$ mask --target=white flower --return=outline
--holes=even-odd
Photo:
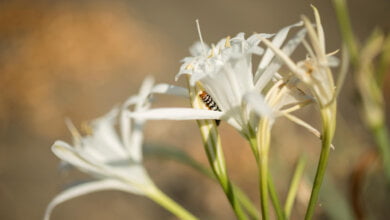
[[[201,42],[196,43],[190,50],[192,56],[185,58],[176,78],[187,74],[190,78],[190,85],[208,93],[218,106],[221,112],[207,110],[181,109],[178,116],[172,108],[172,113],[167,109],[155,109],[139,113],[132,113],[131,116],[135,118],[158,119],[223,119],[246,137],[251,136],[250,132],[256,131],[259,117],[268,117],[272,122],[286,106],[295,105],[307,101],[307,96],[302,96],[302,92],[294,88],[295,80],[281,76],[277,73],[283,62],[275,56],[273,51],[269,49],[264,53],[257,69],[253,71],[252,57],[263,55],[263,49],[258,46],[262,38],[269,38],[273,37],[272,42],[280,48],[283,44],[291,28],[302,26],[302,22],[281,29],[277,34],[255,34],[246,39],[243,33],[239,33],[237,36],[220,40],[217,44],[210,47]],[[296,37],[285,44],[282,49],[291,54],[300,43],[305,33],[304,29],[297,33]]]
[[[335,53],[327,54],[325,48],[325,37],[319,14],[316,8],[312,7],[315,13],[316,25],[311,24],[309,20],[305,17],[302,18],[308,33],[310,45],[305,39],[303,42],[308,54],[307,58],[305,60],[294,62],[286,52],[279,49],[278,46],[264,38],[261,38],[268,47],[273,50],[295,75],[309,87],[321,107],[325,107],[334,101],[336,93],[335,85],[331,69],[330,68],[338,65],[338,59],[332,56]]]
[[[142,164],[142,151],[143,135],[142,131],[144,120],[130,119],[126,116],[125,112],[129,111],[128,108],[132,107],[134,112],[139,112],[147,110],[150,106],[150,95],[153,93],[169,93],[186,96],[186,90],[182,88],[161,84],[153,86],[153,80],[149,78],[144,81],[139,94],[131,97],[121,106],[114,109],[104,116],[95,120],[91,124],[91,134],[85,136],[81,136],[71,122],[67,123],[73,136],[73,146],[63,141],[57,141],[53,144],[52,149],[55,155],[67,163],[95,177],[95,180],[77,185],[71,187],[62,192],[54,198],[48,206],[45,215],[45,219],[49,219],[52,210],[59,204],[73,198],[92,192],[104,190],[119,190],[133,193],[141,195],[147,195],[150,191],[156,189]]]

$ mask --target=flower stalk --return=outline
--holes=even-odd
[[[262,215],[263,220],[269,220],[269,206],[268,201],[269,197],[268,190],[268,157],[270,141],[271,129],[270,121],[266,118],[262,118],[259,123],[259,129],[257,135],[257,145],[258,149],[257,149],[259,160],[258,166],[259,174],[259,184],[260,196]]]
[[[265,219],[269,218],[268,203],[268,192],[278,219],[285,219],[285,214],[280,204],[280,202],[275,189],[275,186],[272,180],[271,175],[268,170],[268,153],[268,149],[266,149],[267,153],[260,151],[263,145],[268,143],[268,147],[269,149],[270,139],[271,126],[272,125],[268,124],[269,127],[261,132],[268,132],[268,134],[262,133],[261,135],[259,130],[258,134],[254,134],[254,132],[250,129],[251,136],[247,138],[250,144],[253,153],[255,157],[258,168],[260,197],[262,214],[262,218]],[[269,122],[268,118],[260,121],[259,126],[265,128]],[[264,170],[266,170],[265,174],[268,176],[265,179],[261,176],[264,174]],[[264,169],[264,165],[260,162],[266,162],[266,166]],[[268,140],[260,140],[263,138],[268,138]],[[267,158],[265,158],[261,155],[265,155]],[[263,179],[267,182],[262,182]]]
[[[292,178],[289,190],[287,196],[284,208],[284,211],[287,219],[291,218],[290,217],[295,198],[296,198],[297,193],[298,189],[303,173],[306,163],[307,160],[305,156],[301,156],[303,157],[300,157],[296,166],[296,168]]]
[[[321,114],[323,127],[323,132],[321,138],[322,144],[320,156],[314,181],[310,198],[309,204],[305,216],[305,220],[309,220],[313,217],[319,194],[325,173],[327,167],[329,155],[332,144],[332,140],[334,135],[336,122],[336,102],[333,102],[321,110]]]
[[[275,185],[273,181],[272,177],[270,173],[268,173],[268,185],[269,193],[276,215],[277,215],[277,219],[282,220],[286,219],[286,217],[284,211],[281,206],[281,204],[276,192]]]
[[[236,195],[235,189],[228,176],[226,169],[226,165],[223,151],[219,134],[217,128],[215,120],[197,120],[198,126],[199,126],[203,142],[209,163],[216,178],[220,184],[232,207],[238,219],[248,219],[242,208]],[[192,107],[200,109],[205,107],[204,105],[198,96],[197,88],[189,83],[189,78],[187,78],[189,93],[190,98]]]
[[[154,188],[149,189],[147,194],[146,195],[151,199],[169,211],[180,219],[185,220],[196,220],[198,219],[177,203],[164,193],[156,187],[152,187]]]

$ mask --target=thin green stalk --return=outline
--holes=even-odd
[[[273,181],[272,178],[271,174],[269,172],[268,177],[268,188],[271,200],[272,203],[277,216],[277,218],[278,220],[282,220],[286,219],[285,213],[284,212],[281,206],[281,204],[276,192],[275,186]]]
[[[389,135],[388,130],[385,124],[382,124],[373,129],[373,132],[375,139],[380,151],[380,155],[382,156],[383,166],[384,164],[385,175],[389,183],[390,183],[390,146]]]
[[[333,5],[335,9],[337,17],[339,22],[340,30],[343,40],[346,44],[350,55],[351,61],[353,65],[357,65],[359,60],[358,45],[353,33],[348,11],[346,3],[346,0],[333,0]]]
[[[194,216],[178,204],[165,194],[157,188],[155,186],[155,188],[149,191],[148,196],[158,204],[159,204],[175,215],[179,218],[185,220],[197,220],[198,218]]]
[[[223,151],[220,142],[219,135],[216,134],[211,130],[208,136],[203,136],[205,150],[211,167],[216,178],[220,184],[232,207],[238,219],[247,219],[247,217],[243,211],[241,206],[235,194],[236,194],[232,184],[227,174],[225,161],[223,155]],[[198,124],[202,132],[202,128],[208,127],[209,124],[214,122],[202,120],[198,120]]]
[[[295,171],[292,178],[289,190],[287,196],[284,208],[284,211],[287,219],[289,219],[291,214],[292,206],[293,208],[294,201],[296,197],[298,189],[303,173],[306,163],[307,160],[305,156],[301,156],[299,159],[295,169]]]
[[[268,201],[269,197],[268,184],[268,158],[270,139],[270,125],[268,119],[262,119],[259,124],[259,129],[257,135],[257,144],[259,156],[258,171],[259,169],[259,182],[260,196],[262,215],[263,220],[269,220],[269,205]]]
[[[322,144],[321,152],[319,161],[313,186],[309,203],[305,216],[305,220],[309,220],[313,217],[318,198],[321,187],[324,177],[325,172],[327,167],[328,159],[331,147],[331,144],[333,137],[335,129],[336,120],[335,115],[336,105],[335,101],[328,106],[328,107],[321,109],[322,122],[323,126],[323,133],[321,138]]]
[[[242,208],[237,198],[232,184],[229,178],[226,169],[226,165],[223,150],[221,144],[220,138],[217,127],[214,120],[197,120],[198,125],[200,130],[203,142],[204,147],[206,152],[209,163],[216,178],[220,184],[232,207],[238,219],[248,219]],[[189,95],[191,99],[191,104],[194,108],[201,109],[205,107],[203,103],[198,96],[197,89],[196,87],[190,85],[189,78],[187,79],[189,91]]]
[[[268,193],[270,194],[271,200],[273,204],[274,209],[279,219],[285,219],[285,215],[281,206],[270,174],[268,171],[267,161],[268,159],[268,151],[270,140],[270,129],[269,120],[263,119],[259,124],[259,132],[256,136],[252,130],[250,130],[251,136],[246,138],[250,141],[249,142],[257,163],[259,171],[259,186],[260,190],[262,214],[262,218],[265,219],[269,218],[268,197]],[[264,174],[264,167],[266,171],[267,178],[263,178],[261,174]],[[265,161],[266,167],[263,166]],[[261,149],[265,150],[267,151],[262,151]],[[268,181],[265,184],[264,181]],[[263,164],[260,162],[263,161]],[[265,158],[261,156],[267,157]],[[266,161],[263,160],[266,159]],[[268,190],[265,189],[268,188]]]

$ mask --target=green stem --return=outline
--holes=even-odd
[[[348,11],[346,3],[346,0],[333,0],[333,5],[335,9],[339,24],[340,28],[340,30],[343,40],[346,44],[349,52],[352,64],[355,66],[358,64],[359,57],[358,50],[358,45],[353,33]]]
[[[324,177],[325,172],[327,167],[328,159],[331,147],[331,144],[333,137],[335,129],[336,120],[335,116],[336,114],[335,109],[336,111],[336,103],[334,102],[327,107],[321,110],[322,122],[323,126],[322,145],[320,157],[313,186],[309,203],[305,216],[305,220],[309,220],[313,217],[316,205],[321,187]]]
[[[386,177],[389,183],[390,183],[390,143],[388,130],[385,124],[382,124],[372,129],[374,134],[375,140],[379,148],[382,159]]]
[[[238,219],[248,219],[244,212],[237,198],[232,184],[228,176],[226,169],[226,165],[217,126],[214,120],[197,120],[198,125],[200,130],[203,142],[204,147],[206,152],[209,163],[216,178],[220,184],[232,207]],[[198,96],[197,88],[191,85],[188,77],[187,80],[191,102],[192,107],[199,109],[204,108],[204,104]]]
[[[286,217],[288,220],[290,218],[291,212],[297,193],[298,189],[303,173],[306,163],[307,160],[305,156],[301,156],[299,159],[292,178],[289,190],[287,196],[284,209]]]
[[[154,201],[159,204],[179,218],[185,220],[196,220],[198,219],[178,204],[165,194],[157,188],[155,186],[153,189],[149,191],[148,196]]]
[[[284,213],[282,208],[281,205],[280,201],[278,198],[276,191],[275,186],[272,179],[271,175],[269,172],[268,179],[268,188],[270,196],[274,209],[276,213],[277,217],[278,220],[282,220],[286,219],[285,213]]]
[[[235,191],[226,171],[226,166],[225,161],[223,155],[223,151],[220,142],[219,136],[211,130],[208,136],[203,137],[205,150],[211,167],[213,172],[221,186],[231,205],[238,219],[247,219],[247,217],[243,211],[241,206],[237,198]],[[200,127],[208,126],[206,125],[212,122],[203,121],[198,121],[199,128]]]
[[[260,195],[262,214],[263,219],[269,219],[268,197],[268,193],[269,193],[276,213],[279,219],[285,219],[285,215],[281,206],[270,174],[268,171],[268,155],[270,140],[270,136],[271,128],[270,123],[267,119],[263,119],[259,124],[259,131],[257,135],[249,128],[251,134],[248,138],[249,142],[257,163],[259,172],[259,183]],[[263,177],[266,175],[266,178]]]
[[[269,198],[268,191],[268,158],[270,139],[270,132],[271,128],[268,119],[262,119],[259,124],[259,129],[257,135],[257,145],[258,149],[257,149],[259,160],[258,166],[259,174],[259,184],[260,196],[262,215],[263,220],[269,220],[269,211],[268,196]]]

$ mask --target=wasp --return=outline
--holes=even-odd
[[[210,109],[208,110],[217,111],[221,111],[217,104],[207,92],[203,91],[199,94],[199,96],[207,107]],[[218,127],[219,123],[220,125],[220,120],[215,120],[215,121]]]

